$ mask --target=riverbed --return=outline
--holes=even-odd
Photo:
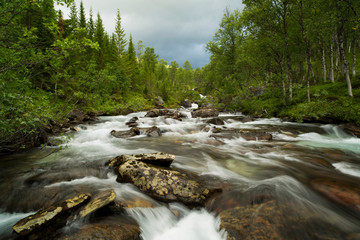
[[[46,206],[61,201],[74,192],[89,192],[93,194],[110,189],[115,191],[117,200],[123,202],[146,202],[145,206],[128,207],[123,213],[98,221],[119,222],[134,221],[140,226],[142,239],[148,240],[169,239],[226,239],[229,234],[225,228],[220,228],[222,215],[225,219],[232,210],[241,216],[235,224],[239,226],[236,231],[254,235],[243,239],[256,239],[257,231],[263,230],[280,235],[269,239],[360,239],[360,206],[342,199],[338,200],[317,188],[319,181],[328,181],[351,186],[349,195],[357,193],[360,176],[360,139],[346,133],[337,125],[310,124],[287,122],[277,119],[248,118],[240,113],[221,113],[219,117],[226,123],[222,127],[205,123],[209,119],[191,118],[190,110],[181,109],[182,114],[188,116],[181,121],[164,117],[144,118],[146,112],[139,112],[121,116],[99,117],[98,121],[77,126],[78,132],[70,131],[62,135],[53,137],[52,141],[61,141],[60,145],[35,149],[26,153],[7,156],[0,159],[0,238],[13,238],[11,227],[18,221]],[[165,204],[150,198],[130,183],[117,183],[115,173],[104,165],[108,160],[119,155],[149,153],[164,152],[176,155],[172,168],[203,177],[222,189],[222,193],[213,198],[204,207],[191,209],[180,203]],[[162,137],[149,137],[142,135],[125,139],[115,138],[109,133],[113,130],[122,131],[130,129],[125,123],[134,117],[138,117],[139,128],[148,128],[156,125],[162,132]],[[255,139],[250,141],[240,137],[217,139],[213,136],[216,128],[222,130],[235,129],[245,131],[260,131],[272,134],[272,139],[264,141]],[[62,230],[63,236],[96,220],[89,218],[75,226],[67,226]],[[259,228],[259,215],[266,225]]]

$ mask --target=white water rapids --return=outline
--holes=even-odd
[[[273,141],[247,141],[240,137],[218,141],[211,137],[214,126],[204,123],[208,119],[192,118],[189,111],[181,110],[188,117],[180,121],[163,117],[151,118],[144,118],[145,112],[134,113],[124,116],[102,117],[95,123],[78,125],[79,132],[73,132],[55,138],[65,141],[60,147],[47,147],[46,152],[57,151],[38,158],[27,154],[21,161],[25,171],[31,168],[38,169],[49,166],[53,169],[81,169],[89,166],[102,169],[105,162],[118,155],[160,152],[176,154],[172,167],[202,176],[206,176],[228,184],[233,191],[231,197],[240,201],[245,196],[250,195],[255,191],[265,190],[290,202],[295,202],[307,209],[311,209],[323,218],[329,219],[345,231],[359,230],[349,215],[334,207],[318,195],[305,184],[306,180],[318,175],[332,174],[347,179],[360,179],[360,140],[344,132],[337,125],[306,124],[283,122],[279,119],[257,119],[247,122],[241,121],[242,114],[221,114],[220,118],[225,119],[225,125],[216,127],[224,129],[261,130],[272,133]],[[177,202],[167,206],[148,197],[131,184],[117,183],[114,173],[100,173],[92,175],[90,170],[77,178],[66,181],[46,183],[43,189],[89,189],[93,191],[112,189],[116,192],[118,200],[139,199],[152,203],[152,208],[135,207],[125,211],[140,225],[142,239],[147,240],[178,239],[211,240],[226,239],[226,232],[220,228],[220,219],[218,215],[204,208],[191,210]],[[11,227],[15,222],[37,210],[26,206],[21,208],[9,203],[16,198],[13,186],[8,186],[6,194],[0,200],[0,238],[11,234]],[[125,124],[133,117],[138,117],[139,128],[158,126],[164,135],[157,138],[138,136],[127,139],[116,138],[110,135],[111,130],[124,131],[130,128]],[[3,168],[3,178],[14,177],[17,170],[10,163]],[[326,169],[313,164],[312,159],[326,160],[334,169]],[[31,173],[25,172],[23,176],[14,178],[16,183],[20,183],[31,177]],[[25,205],[22,201],[30,201],[36,197],[27,196],[28,200],[17,199],[18,205]],[[32,211],[21,212],[24,208]]]

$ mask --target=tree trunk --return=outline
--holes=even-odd
[[[323,44],[322,45],[319,39],[319,44],[321,47],[322,56],[321,57],[321,65],[323,74],[323,78],[324,82],[327,82],[327,70],[326,63],[325,48]]]
[[[333,54],[334,56],[333,49],[333,41],[331,37],[330,39],[330,79],[333,84],[334,82],[334,58]]]
[[[346,56],[344,46],[344,40],[343,36],[344,28],[343,23],[341,23],[338,29],[338,41],[340,55],[340,59],[343,63],[344,68],[345,72],[346,81],[348,89],[348,95],[351,97],[353,97],[351,81],[350,76],[349,64],[346,58]]]
[[[285,43],[285,47],[287,64],[287,81],[289,85],[289,100],[292,101],[293,95],[293,89],[292,72],[291,59],[289,51],[289,44],[287,28],[287,14],[288,6],[286,2],[283,2],[283,11],[284,11],[282,16],[284,32]]]
[[[307,70],[306,74],[307,90],[307,101],[309,102],[311,101],[310,94],[310,72],[312,71],[311,58],[311,52],[309,39],[307,37],[305,33],[304,21],[303,10],[303,2],[304,1],[300,0],[300,20],[302,35],[305,42],[306,48],[306,54]]]
[[[354,36],[352,47],[352,72],[353,77],[356,77],[356,39]]]

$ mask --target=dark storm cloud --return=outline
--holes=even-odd
[[[175,60],[181,65],[188,59],[194,67],[204,66],[208,62],[209,54],[205,52],[205,44],[210,41],[217,30],[225,9],[227,7],[232,10],[237,9],[242,9],[242,5],[240,0],[184,0],[180,1],[176,0],[82,0],[87,13],[92,6],[95,18],[98,11],[100,13],[107,31],[112,33],[114,30],[116,10],[119,9],[121,14],[123,27],[127,33],[127,37],[132,34],[135,44],[138,40],[142,40],[146,46],[154,47],[156,52],[159,56],[169,62]],[[76,0],[78,7],[81,0]]]

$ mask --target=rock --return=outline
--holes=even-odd
[[[197,109],[191,112],[192,118],[196,118],[199,117],[204,118],[213,117],[217,117],[219,116],[219,112],[215,109],[211,108],[200,108],[202,109]]]
[[[191,108],[192,106],[192,104],[190,100],[186,99],[182,101],[180,105],[185,108]]]
[[[73,126],[71,127],[70,128],[71,131],[79,132],[81,130],[77,127]]]
[[[316,179],[311,182],[313,188],[331,200],[341,205],[358,214],[360,213],[360,187],[356,184],[352,184],[338,181],[334,179]]]
[[[70,122],[76,124],[80,123],[85,119],[86,115],[83,111],[76,109],[71,111],[67,114],[67,116]]]
[[[92,224],[86,225],[82,227],[73,234],[68,234],[64,236],[57,239],[64,240],[97,240],[101,239],[114,240],[140,240],[140,229],[138,225],[129,223],[99,223],[97,224]]]
[[[158,137],[162,136],[161,132],[159,128],[155,126],[152,127],[147,130],[146,131],[146,135],[149,137]]]
[[[206,123],[216,125],[225,125],[225,123],[222,119],[218,118],[213,118],[211,119],[206,121]]]
[[[134,127],[129,130],[127,131],[119,131],[113,130],[111,131],[111,135],[117,138],[129,138],[135,136],[140,135],[140,130],[138,128]]]
[[[156,100],[155,101],[155,106],[159,107],[163,107],[164,103],[163,99],[161,98],[163,97],[158,96]]]
[[[261,239],[267,240],[308,239],[325,239],[329,240],[344,239],[343,237],[345,233],[335,226],[328,222],[325,218],[320,219],[310,210],[301,208],[285,203],[279,203],[273,200],[262,203],[237,207],[226,210],[220,213],[220,217],[221,221],[220,228],[225,229],[227,233],[227,239],[230,240],[240,239],[244,240]]]
[[[139,120],[138,117],[135,117],[131,118],[127,123],[126,121],[126,125],[128,125],[130,127],[137,127],[138,125],[137,121]]]
[[[140,154],[132,155],[121,155],[109,160],[106,165],[110,167],[118,167],[125,162],[133,160],[151,164],[153,165],[160,166],[169,167],[172,163],[175,158],[175,155],[171,154],[167,154],[162,152],[159,152],[155,153]]]
[[[268,141],[272,140],[272,134],[265,132],[257,130],[253,130],[233,129],[220,129],[220,131],[213,131],[213,133],[220,133],[218,134],[214,134],[210,136],[218,140],[225,139],[229,139],[240,138],[240,137],[248,141]]]
[[[176,119],[178,120],[182,118],[186,118],[186,115],[181,114],[180,112],[176,110],[160,109],[153,109],[148,112],[147,113],[144,117],[155,118],[161,116],[165,116],[167,118],[171,118]]]
[[[360,127],[352,123],[346,123],[348,124],[343,124],[340,126],[342,129],[348,133],[349,133],[359,138],[360,138]]]
[[[50,234],[57,229],[65,225],[67,219],[71,212],[82,204],[90,198],[90,195],[86,194],[81,194],[73,198],[65,200],[64,202],[39,211],[35,214],[29,216],[23,219],[16,223],[13,227],[14,232],[15,232],[21,236],[26,236],[30,235],[30,238],[33,239],[41,238],[41,236],[46,236],[47,238],[49,233]]]
[[[199,182],[189,179],[186,175],[174,170],[160,169],[146,165],[148,164],[134,160],[124,162],[118,169],[119,174],[117,180],[119,182],[132,183],[142,191],[152,197],[160,201],[167,202],[181,202],[186,205],[191,206],[198,206],[203,205],[205,201],[211,194],[210,190],[202,187]]]
[[[116,196],[114,190],[108,190],[95,195],[93,198],[88,204],[80,208],[77,212],[73,214],[70,218],[71,221],[75,221],[77,219],[82,218],[90,214],[107,205],[111,203],[115,200]]]

